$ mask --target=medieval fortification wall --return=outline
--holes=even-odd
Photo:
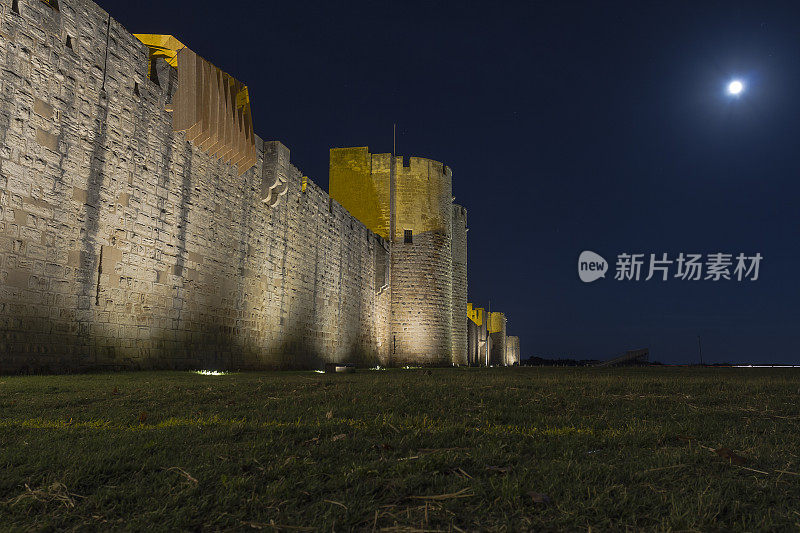
[[[467,313],[467,211],[453,202],[452,171],[440,162],[424,158],[369,153],[367,148],[331,149],[330,196],[290,162],[289,150],[278,141],[264,142],[254,134],[247,87],[191,51],[171,35],[133,35],[90,0],[2,0],[0,28],[0,373],[135,368],[319,368],[326,362],[352,362],[372,365],[489,363],[489,332],[497,345],[491,362],[500,363],[505,344],[505,327],[487,330],[478,311]]]
[[[257,163],[240,177],[236,167],[209,156],[172,129],[172,114],[164,109],[170,97],[168,83],[156,84],[148,78],[148,48],[94,3],[86,0],[61,1],[57,9],[40,0],[3,1],[0,41],[0,325],[0,371],[159,367],[245,368],[316,367],[323,361],[386,362],[388,351],[389,292],[382,289],[387,251],[385,240],[371,232],[310,180],[304,187],[301,172],[289,163],[289,150],[278,142],[256,142]]]

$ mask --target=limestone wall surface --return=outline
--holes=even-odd
[[[404,363],[451,364],[453,360],[453,272],[452,251],[452,172],[443,163],[419,157],[390,157],[395,176],[396,188],[395,224],[396,233],[392,250],[392,327],[394,358]],[[406,238],[406,231],[410,236],[410,243]]]
[[[450,240],[448,236],[439,232],[431,231],[413,236],[412,243],[397,242],[393,245],[391,273],[391,308],[392,364],[420,364],[443,365],[452,364],[452,269]]]
[[[428,232],[438,232],[448,236],[452,236],[452,170],[441,162],[421,157],[410,157],[394,156],[394,165],[396,180],[396,234],[394,242],[404,238],[404,230],[411,230],[414,234]]]
[[[289,151],[281,143],[256,141],[257,164],[243,174],[187,142],[183,133],[173,133],[170,113],[165,109],[170,92],[147,78],[148,49],[97,5],[87,0],[60,1],[58,11],[38,0],[19,0],[19,14],[4,1],[0,30],[0,372],[102,368],[310,368],[327,361],[387,362],[389,355],[389,293],[376,286],[376,265],[387,264],[388,245],[309,180],[304,188],[302,173],[289,162]]]
[[[453,361],[457,364],[468,364],[468,359],[466,318],[467,314],[467,290],[468,286],[467,273],[467,211],[464,207],[454,204],[452,210],[452,274],[453,278],[452,287],[452,301],[453,331],[452,335],[453,349]]]
[[[519,364],[521,359],[520,350],[520,340],[518,336],[508,336],[506,340],[506,365],[512,365]]]
[[[467,320],[468,353],[467,357],[469,365],[484,366],[490,364],[490,356],[491,344],[486,322],[478,324],[471,320]]]
[[[490,351],[490,364],[495,365],[507,365],[506,354],[507,330],[507,320],[505,314],[500,312],[487,313],[488,317],[488,330],[491,344]]]
[[[389,162],[390,154],[371,155],[367,147],[330,149],[329,186],[331,197],[341,202],[344,207],[373,231],[385,238],[389,239],[390,219],[390,181]]]

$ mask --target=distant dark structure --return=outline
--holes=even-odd
[[[524,360],[520,364],[523,366],[548,366],[571,367],[588,367],[595,366],[602,361],[591,359],[586,359],[580,360],[569,358],[565,358],[551,359],[534,356]]]
[[[598,367],[615,366],[624,366],[645,365],[649,364],[649,351],[648,347],[643,349],[633,350],[626,351],[623,355],[617,356],[594,365]]]

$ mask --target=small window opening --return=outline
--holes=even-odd
[[[158,74],[156,64],[156,58],[151,56],[149,60],[148,71],[148,75],[151,81],[153,81],[156,85],[160,86]]]
[[[19,0],[12,0],[12,12],[16,14],[20,14],[19,5]]]
[[[140,96],[140,93],[139,86],[138,82],[134,82],[134,90],[133,88],[134,95],[139,96]]]
[[[413,240],[413,234],[412,230],[408,229],[404,230],[404,243],[407,244],[412,244]]]
[[[66,48],[71,49],[69,50],[74,50],[72,38],[70,35],[67,35],[65,43]]]

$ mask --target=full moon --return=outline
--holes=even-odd
[[[733,95],[737,95],[741,93],[744,87],[743,83],[738,80],[734,80],[729,83],[728,88],[728,92]]]

